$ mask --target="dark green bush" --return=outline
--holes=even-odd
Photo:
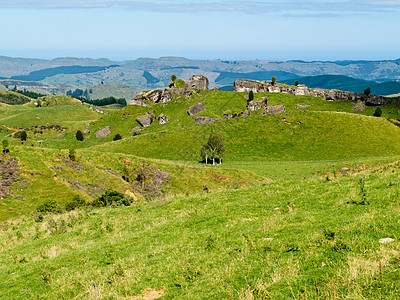
[[[75,195],[72,200],[65,205],[65,210],[67,211],[71,211],[77,208],[82,207],[86,205],[86,201],[85,200],[82,196],[78,195]]]
[[[76,153],[74,149],[70,149],[69,152],[69,154],[68,155],[70,160],[72,161],[76,161]]]
[[[42,213],[61,213],[62,211],[62,209],[55,200],[47,200],[37,207],[37,211],[38,211]]]
[[[115,206],[122,206],[122,205],[126,206],[130,206],[133,200],[133,199],[129,198],[125,198],[123,194],[116,191],[108,190],[95,200],[92,204],[92,205],[96,207]]]
[[[82,141],[84,140],[84,136],[81,130],[78,130],[76,133],[76,138],[78,141]]]
[[[123,138],[122,137],[120,134],[116,134],[113,139],[113,141],[119,140]]]
[[[27,135],[26,131],[22,131],[20,135],[21,142],[22,141],[26,141],[27,139]]]
[[[375,117],[381,117],[382,115],[382,109],[379,107],[377,107],[373,115]]]

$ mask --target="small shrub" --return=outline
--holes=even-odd
[[[75,195],[72,200],[65,205],[65,210],[67,211],[71,211],[77,208],[82,207],[86,205],[86,201],[85,200],[82,196],[78,195]]]
[[[37,207],[37,211],[43,213],[58,213],[62,212],[62,208],[59,206],[55,200],[47,200]]]
[[[27,135],[26,131],[22,131],[20,135],[21,142],[22,141],[26,141],[27,139]]]
[[[36,211],[33,215],[34,221],[37,222],[43,222],[43,220],[44,218],[42,213],[38,211]]]
[[[377,107],[373,115],[375,117],[381,117],[382,115],[382,109],[379,107]]]
[[[71,161],[76,161],[76,153],[74,149],[70,149],[69,151],[69,155],[68,156]]]
[[[368,88],[364,90],[364,95],[368,97],[371,93],[371,89],[369,86]]]
[[[9,151],[8,146],[9,148],[9,141],[7,139],[3,139],[5,140],[2,140],[3,153],[8,153]]]
[[[81,130],[78,130],[76,133],[76,138],[78,141],[82,141],[84,140],[84,136]]]
[[[299,85],[299,81],[297,79],[295,82],[295,86],[298,86]]]
[[[272,85],[275,85],[276,81],[276,76],[272,76]]]
[[[123,137],[119,134],[116,134],[113,139],[113,141],[121,140],[122,138]]]
[[[127,198],[121,193],[116,191],[108,190],[95,200],[92,204],[92,205],[96,207],[115,206],[122,206],[122,205],[126,206],[130,206],[133,200],[134,199]]]

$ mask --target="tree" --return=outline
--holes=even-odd
[[[171,74],[171,81],[174,82],[177,78],[177,76],[173,74],[172,76]]]
[[[26,141],[27,139],[27,135],[26,131],[22,131],[20,135],[21,142],[22,141]]]
[[[272,85],[275,85],[276,81],[276,76],[272,76]]]
[[[299,81],[297,79],[295,82],[295,86],[298,86],[299,85]]]
[[[375,117],[381,117],[382,115],[382,109],[379,107],[377,107],[373,115]]]
[[[82,141],[84,140],[84,136],[81,130],[78,130],[76,133],[76,138],[78,141]]]
[[[223,139],[220,135],[216,134],[211,134],[208,141],[206,145],[207,145],[209,149],[210,157],[213,161],[213,165],[215,165],[215,158],[218,157],[219,159],[219,164],[223,163],[222,162],[222,157],[224,156],[225,150],[225,143]]]
[[[368,88],[364,90],[365,97],[366,95],[367,97],[371,94],[371,90],[369,86]]]
[[[75,150],[71,148],[70,150],[69,148],[69,152],[68,156],[71,161],[76,161],[76,154]]]
[[[209,149],[208,145],[203,145],[201,149],[201,156],[204,162],[205,159],[205,163],[208,164],[209,152],[210,152]]]

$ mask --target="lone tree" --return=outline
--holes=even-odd
[[[371,89],[369,86],[368,88],[364,90],[364,95],[368,97],[371,93]]]
[[[76,133],[76,138],[78,141],[82,141],[84,140],[84,136],[81,130],[78,130]]]
[[[21,142],[22,141],[26,141],[27,139],[27,135],[26,131],[22,131],[20,135]]]
[[[177,78],[177,76],[173,74],[172,76],[171,74],[171,81],[174,82]]]
[[[201,150],[201,155],[204,161],[205,160],[207,164],[210,158],[215,166],[215,160],[218,156],[219,164],[223,163],[222,162],[222,159],[224,155],[225,151],[225,143],[222,137],[218,134],[211,134],[208,140],[207,144],[203,145],[202,149]]]
[[[373,115],[375,117],[381,117],[382,115],[382,109],[379,107],[377,107]]]
[[[254,100],[254,94],[252,90],[249,92],[247,104],[248,106],[250,102]]]
[[[275,85],[276,81],[276,76],[272,76],[272,85]]]
[[[295,82],[295,86],[298,86],[299,85],[299,81],[297,79]]]

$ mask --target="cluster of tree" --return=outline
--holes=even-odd
[[[87,103],[92,104],[98,106],[102,106],[114,104],[119,104],[125,106],[127,105],[126,99],[122,98],[109,97],[100,99],[92,100],[86,100]]]
[[[30,91],[26,91],[24,88],[24,91],[20,90],[14,90],[18,93],[23,95],[34,99],[38,99],[38,98],[46,96],[45,94],[42,94]]]
[[[72,96],[76,98],[80,98],[89,99],[89,93],[93,93],[92,92],[91,88],[88,92],[87,88],[86,90],[79,89],[75,89],[74,91],[71,90],[67,91],[66,95]]]
[[[225,143],[222,137],[218,134],[211,134],[206,144],[202,146],[201,151],[201,156],[203,160],[206,164],[208,164],[208,160],[211,160],[213,165],[215,165],[215,159],[218,158],[218,161],[220,165],[222,163],[222,159],[225,153],[225,147],[226,149]]]
[[[0,102],[11,105],[22,105],[26,103],[30,102],[30,99],[26,97],[21,96],[13,93],[8,93],[4,94],[1,94],[0,97]]]

